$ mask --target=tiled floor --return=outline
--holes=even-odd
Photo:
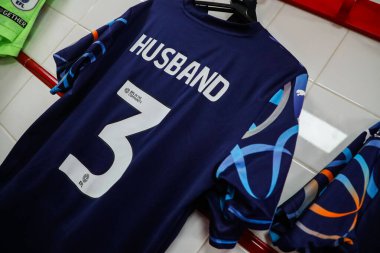
[[[294,193],[328,162],[362,130],[380,119],[380,43],[276,0],[258,0],[258,17],[262,24],[290,51],[306,66],[310,74],[309,86],[300,123],[300,133],[295,156],[285,187],[281,201],[285,200]],[[100,26],[123,13],[128,7],[139,2],[138,0],[64,0],[48,0],[26,44],[25,52],[54,74],[53,53],[80,38],[90,30]],[[58,98],[50,95],[47,88],[13,59],[0,59],[0,164],[16,141],[32,122]],[[208,231],[208,222],[200,213],[194,213],[189,219],[177,239],[167,251],[171,253],[208,253],[225,252],[244,253],[242,249],[238,247],[230,251],[219,251],[211,248],[207,243]],[[265,233],[260,233],[261,238],[265,238]]]

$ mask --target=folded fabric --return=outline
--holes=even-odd
[[[380,198],[378,192],[380,181],[380,122],[362,133],[340,154],[324,169],[318,174],[298,192],[277,209],[275,217],[270,230],[270,236],[274,244],[284,251],[297,250],[301,252],[358,252],[362,253],[380,252],[380,237],[378,231],[380,224]]]
[[[39,12],[46,0],[0,0],[0,56],[17,56],[19,52],[22,48],[27,37],[37,17]]]

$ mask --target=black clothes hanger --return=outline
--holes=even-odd
[[[217,2],[199,1],[195,0],[194,2],[196,6],[212,11],[217,11],[221,12],[234,13],[229,19],[229,21],[243,23],[257,22],[256,10],[257,0],[230,0],[230,4],[218,3]]]

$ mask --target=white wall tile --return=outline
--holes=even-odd
[[[268,27],[268,29],[277,40],[296,56],[299,61],[307,68],[311,79],[315,80],[318,75],[329,59],[332,54],[344,37],[347,32],[347,29],[340,27],[321,18],[286,4],[281,10],[274,20]]]
[[[79,25],[75,25],[74,29],[63,39],[54,51],[49,56],[43,63],[42,66],[47,70],[53,75],[56,77],[56,65],[53,58],[53,54],[59,51],[76,42],[83,37],[89,33],[90,32]]]
[[[68,18],[49,7],[45,6],[41,11],[31,32],[25,44],[23,51],[29,56],[37,62],[41,64],[54,50],[64,37],[71,31],[75,24]]]
[[[97,2],[80,21],[81,25],[90,30],[98,28],[104,25],[110,21],[120,16],[124,13],[131,7],[141,2],[140,0],[127,0],[123,1],[117,0],[98,0]]]
[[[241,246],[237,244],[235,247],[235,248],[227,250],[219,249],[217,249],[213,247],[209,244],[208,240],[207,240],[202,247],[197,253],[248,253],[248,251],[244,250]]]
[[[8,105],[5,109],[0,115],[0,122],[9,132],[15,139],[19,139],[21,136],[34,121],[52,104],[58,99],[57,95],[52,96],[49,92],[49,88],[40,81],[35,77],[32,77],[12,101]]]
[[[317,82],[354,101],[374,113],[380,116],[380,43],[364,36],[350,31],[318,79]]]
[[[195,253],[201,248],[208,236],[208,229],[209,223],[206,217],[205,217],[197,211],[189,217],[184,226],[176,238],[171,245],[167,250],[166,253],[179,253],[177,252],[186,253]]]
[[[0,58],[0,113],[10,101],[23,86],[26,82],[32,75],[29,71],[20,64],[13,58]]]
[[[300,133],[298,139],[294,157],[315,171],[319,171],[340,153],[360,133],[379,120],[379,119],[357,106],[321,87],[315,84],[307,94],[305,100],[303,108],[300,118]],[[340,138],[343,133],[344,139]],[[311,119],[316,122],[310,122]],[[308,112],[305,115],[304,111]],[[305,116],[308,116],[307,120]]]
[[[63,14],[73,20],[77,22],[89,11],[98,0],[63,0],[65,1],[59,0],[47,0],[47,4],[59,12]]]
[[[0,125],[0,164],[2,163],[8,154],[11,150],[15,143],[15,140],[8,134],[4,128]]]
[[[278,13],[284,5],[284,3],[277,0],[258,0],[257,3],[257,7],[256,11],[258,20],[264,27],[267,27]]]

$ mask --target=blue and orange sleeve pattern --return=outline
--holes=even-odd
[[[210,208],[210,234],[209,243],[216,248],[233,248],[245,228],[261,230],[268,229],[270,225],[281,194],[292,159],[298,134],[298,118],[302,107],[307,81],[307,74],[301,74],[286,84],[269,99],[262,113],[248,129],[239,142],[235,145],[227,156],[218,166],[215,174],[217,182],[215,186],[208,195],[208,201]]]
[[[57,72],[58,84],[52,88],[50,92],[53,94],[60,92],[65,92],[69,90],[73,87],[75,81],[82,70],[93,63],[106,54],[111,47],[118,34],[122,32],[122,30],[126,28],[128,21],[129,11],[128,11],[120,17],[112,21],[98,29],[94,30],[90,33],[72,45],[58,52],[53,55],[57,68]]]
[[[356,229],[359,222],[365,218],[365,210],[378,195],[380,179],[379,175],[380,153],[380,140],[378,136],[380,129],[380,122],[362,133],[329,164],[297,193],[278,208],[270,233],[273,243],[285,251],[296,250],[310,252],[324,252],[331,248],[341,252],[358,252],[357,233]]]

